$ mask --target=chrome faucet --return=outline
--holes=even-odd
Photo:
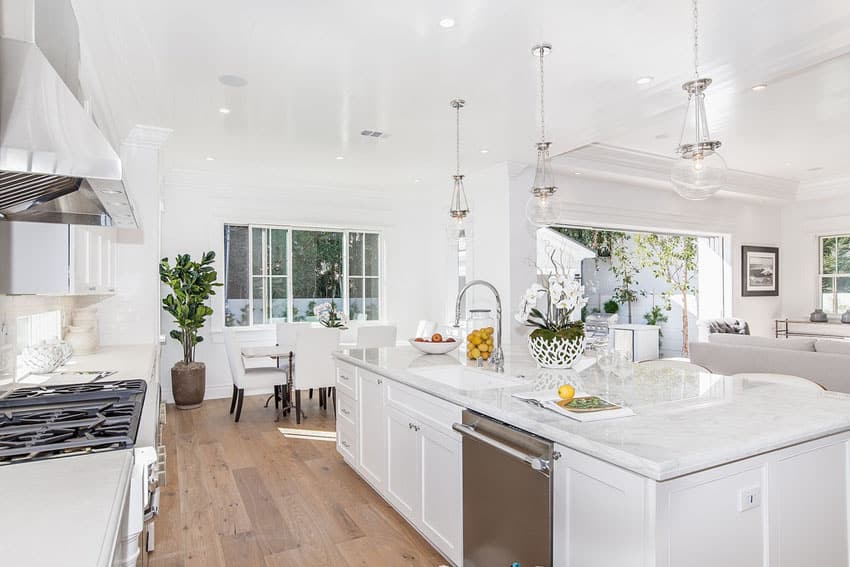
[[[472,287],[479,285],[486,287],[492,291],[495,297],[496,301],[497,332],[495,344],[495,348],[490,358],[490,360],[496,372],[504,372],[504,356],[502,346],[502,309],[500,296],[496,288],[489,282],[482,280],[473,280],[465,285],[459,292],[456,301],[454,328],[458,328],[460,324],[462,299],[467,291]]]

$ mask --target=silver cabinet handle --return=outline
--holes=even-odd
[[[346,380],[346,381],[350,379],[349,377],[344,374],[340,373],[339,376],[341,379]]]
[[[381,379],[377,379],[377,384],[379,384],[379,385],[383,383],[383,380]]]
[[[350,444],[347,441],[343,440],[342,439],[341,443],[344,447],[349,448],[350,448]]]
[[[345,415],[349,415],[350,413],[350,411],[344,408],[340,408],[340,412],[344,414]]]
[[[550,470],[550,462],[538,456],[529,455],[493,438],[479,432],[472,426],[455,422],[451,428],[462,435],[467,436],[496,449],[530,465],[532,469],[546,473]]]

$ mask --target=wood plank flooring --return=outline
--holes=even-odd
[[[322,430],[334,430],[333,414],[318,408],[317,395],[310,401],[304,395],[307,418],[297,427],[293,416],[274,423],[275,409],[262,407],[266,396],[246,397],[240,423],[234,423],[228,413],[230,400],[210,400],[197,410],[180,411],[169,404],[164,442],[167,449],[167,483],[161,493],[161,513],[156,522],[156,551],[150,555],[150,567],[228,566],[299,567],[434,567],[448,563],[340,458],[333,442],[285,438],[276,428],[287,427]]]

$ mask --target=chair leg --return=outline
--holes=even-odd
[[[329,388],[329,392],[331,393],[333,401],[333,408],[334,416],[336,419],[336,413],[337,409],[336,404],[336,392],[335,387],[331,387],[333,388]]]
[[[301,423],[301,391],[296,389],[295,394],[295,401],[296,421],[297,425]]]
[[[241,414],[243,404],[244,396],[244,389],[238,389],[238,400],[236,409],[235,422],[239,422]]]
[[[238,390],[235,384],[233,386],[232,400],[231,401],[230,409],[229,414],[233,414],[236,406],[238,394]]]
[[[313,397],[313,388],[310,388],[309,391],[309,399],[312,399]]]
[[[280,405],[280,386],[275,386],[274,388],[275,408],[275,409],[279,409]]]

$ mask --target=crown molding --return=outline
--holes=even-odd
[[[553,160],[553,167],[564,171],[577,172],[590,177],[621,181],[656,188],[674,190],[669,178],[670,169],[675,158],[605,144],[593,143],[556,156]],[[782,202],[793,201],[797,196],[797,190],[799,183],[795,180],[790,180],[756,174],[738,170],[729,170],[727,186],[718,193],[728,196]]]
[[[126,146],[156,149],[161,148],[169,138],[173,131],[172,129],[160,127],[143,125],[135,125],[129,132],[122,144]]]
[[[850,196],[850,175],[840,175],[822,179],[804,181],[800,182],[798,190],[796,195],[798,200],[807,200],[822,199],[840,196]]]

